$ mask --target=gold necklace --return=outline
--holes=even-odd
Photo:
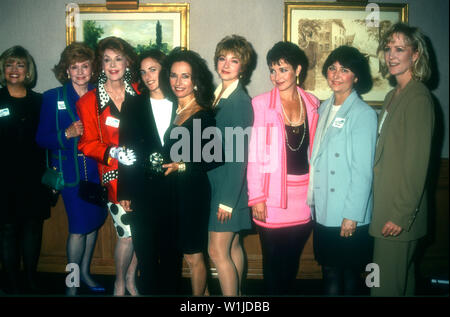
[[[178,115],[182,112],[187,108],[197,99],[194,98],[196,97],[192,98],[182,109],[180,104],[178,104],[178,106],[176,110],[176,114]]]
[[[289,143],[288,137],[287,133],[285,133],[286,141],[286,143],[291,151],[295,152],[298,151],[303,143],[305,137],[306,131],[306,125],[304,125],[303,133],[302,138],[299,144],[296,148],[291,147],[291,145]],[[297,134],[300,132],[298,131],[296,132],[294,131],[295,134]],[[298,127],[294,127],[298,129],[300,128]]]
[[[301,124],[298,123],[302,122],[304,110],[303,109],[303,103],[302,99],[300,95],[297,90],[299,99],[300,111],[300,116],[298,121],[296,122],[291,122],[285,111],[283,104],[281,104],[283,113],[290,126],[295,127],[293,130],[294,133],[297,134],[299,133],[299,128],[304,122]]]

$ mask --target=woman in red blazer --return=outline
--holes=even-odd
[[[138,295],[135,282],[137,262],[132,242],[130,227],[126,220],[126,213],[117,200],[117,189],[118,167],[119,162],[127,165],[133,163],[133,155],[128,151],[118,147],[119,137],[118,130],[120,122],[120,111],[123,105],[132,101],[137,92],[136,86],[131,84],[136,78],[135,66],[137,58],[132,47],[122,39],[114,37],[109,37],[100,41],[96,52],[97,65],[99,69],[98,88],[86,93],[77,103],[77,110],[84,127],[84,131],[80,139],[78,147],[85,155],[94,158],[98,163],[98,168],[102,184],[108,189],[108,208],[113,218],[115,227],[119,238],[115,250],[116,280],[114,286],[114,295],[124,295],[126,288],[131,295]]]

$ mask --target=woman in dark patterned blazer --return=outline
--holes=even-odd
[[[209,222],[209,254],[216,266],[223,296],[238,296],[244,267],[244,255],[240,240],[240,230],[251,229],[251,221],[248,203],[246,172],[247,168],[247,157],[250,129],[253,123],[253,111],[250,98],[242,85],[249,80],[254,54],[253,49],[246,39],[237,35],[224,37],[217,45],[214,60],[216,70],[221,80],[221,84],[216,88],[214,105],[216,113],[216,127],[220,129],[225,157],[225,164],[215,169],[211,170],[208,174],[212,189],[212,195]]]

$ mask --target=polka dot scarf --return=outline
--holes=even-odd
[[[104,84],[100,83],[98,85],[98,96],[99,100],[100,112],[106,107],[111,99],[110,98],[104,87]],[[135,97],[136,93],[131,85],[126,81],[124,81],[125,85],[125,92],[130,95]]]

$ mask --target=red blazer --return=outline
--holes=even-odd
[[[101,183],[108,188],[108,197],[109,201],[117,204],[117,189],[118,167],[118,160],[109,158],[109,151],[111,147],[118,146],[119,140],[119,129],[120,119],[111,115],[111,110],[108,105],[100,112],[99,104],[97,98],[97,89],[93,89],[80,98],[76,104],[79,117],[83,124],[84,128],[83,134],[80,138],[77,148],[87,156],[94,158],[97,162]],[[139,93],[137,89],[137,84],[132,84],[136,93]]]

